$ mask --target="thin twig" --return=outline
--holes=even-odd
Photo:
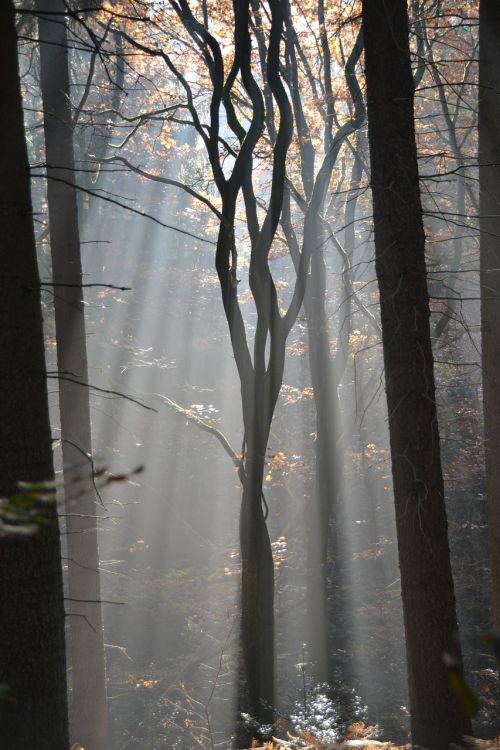
[[[131,287],[121,286],[117,286],[112,284],[100,283],[82,283],[78,284],[68,283],[64,283],[40,282],[40,286],[45,287],[85,288],[97,287],[101,287],[111,289],[123,291],[127,291],[132,289]]]
[[[116,396],[122,398],[138,405],[147,410],[158,413],[158,410],[150,406],[127,394],[113,390],[102,388],[86,382],[70,377],[63,373],[55,371],[47,371],[47,378],[65,380],[81,386],[86,387],[98,392]]]

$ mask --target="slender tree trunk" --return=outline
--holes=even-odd
[[[315,177],[315,153],[301,98],[296,53],[300,47],[293,23],[290,3],[286,0],[284,6],[287,37],[287,75],[295,116],[300,155],[304,218],[304,244],[309,243],[311,266],[304,298],[309,340],[309,359],[316,411],[316,478],[314,496],[306,523],[308,544],[307,587],[307,625],[308,658],[311,662],[310,673],[315,681],[333,685],[332,647],[327,607],[328,593],[327,562],[330,543],[334,550],[336,589],[341,599],[339,541],[340,537],[338,521],[330,529],[330,523],[341,486],[343,462],[342,432],[338,386],[343,364],[341,356],[333,359],[330,352],[329,326],[326,311],[326,269],[323,248],[330,234],[328,226],[322,217],[327,190],[343,139],[347,133],[345,124],[333,137],[334,108],[331,75],[331,55],[326,32],[324,3],[319,0],[317,8],[322,54],[326,115],[324,138],[325,157]],[[345,64],[346,83],[353,99],[353,117],[347,128],[354,132],[364,118],[361,93],[356,78],[355,70],[362,47],[358,37]],[[300,252],[291,217],[290,191],[286,188],[281,221],[295,268],[299,268]],[[342,601],[336,603],[336,610],[342,609]],[[272,138],[274,126],[267,128]]]
[[[86,193],[80,191],[77,195],[77,201],[81,226],[84,226],[91,221],[96,221],[99,204],[103,204],[96,195],[102,187],[103,178],[102,161],[106,158],[122,101],[125,95],[124,89],[125,79],[125,66],[123,58],[123,37],[119,31],[113,31],[112,37],[115,44],[114,69],[111,74],[113,82],[113,87],[109,103],[110,112],[106,119],[106,123],[97,123],[83,125],[75,129],[77,139],[73,138],[73,148],[76,148],[78,170],[74,173],[73,182],[78,173],[78,184],[90,192]],[[96,60],[99,51],[95,47],[92,53],[90,68],[88,74],[92,82],[92,86],[98,87],[100,82],[96,72]],[[99,1],[93,0],[95,8],[99,7]]]
[[[316,472],[313,502],[307,512],[307,591],[306,634],[308,650],[309,674],[315,682],[333,684],[332,644],[330,639],[327,607],[328,597],[327,565],[330,521],[337,498],[341,479],[342,463],[342,454],[340,442],[340,412],[337,388],[338,381],[330,351],[328,324],[325,307],[326,271],[323,253],[321,248],[312,254],[310,275],[304,297],[304,306],[308,330],[309,350],[309,363],[316,413]],[[295,267],[299,267],[299,249],[291,218],[289,191],[285,195],[282,225]]]
[[[0,64],[2,72],[0,83],[0,118],[5,129],[0,140],[0,161],[2,168],[0,187],[0,312],[2,323],[0,337],[0,494],[4,497],[15,494],[18,480],[32,481],[49,480],[53,477],[51,438],[48,410],[39,281],[32,218],[29,172],[24,134],[13,4],[5,2],[0,13]],[[0,735],[2,747],[18,750],[37,747],[41,750],[67,750],[68,746],[63,598],[59,533],[55,505],[49,502],[38,510],[44,519],[37,532],[29,536],[0,534],[0,682],[9,685],[14,701],[0,700]]]
[[[471,732],[471,724],[450,688],[443,656],[448,653],[461,669],[461,654],[458,642],[454,591],[450,562],[435,396],[425,261],[425,246],[416,154],[413,107],[414,87],[410,63],[406,0],[387,0],[382,4],[363,0],[363,17],[377,278],[379,283],[388,412],[408,668],[412,737],[415,744],[434,750],[444,750],[452,742]]]
[[[225,263],[217,263],[217,271],[220,279],[223,302],[236,361],[239,365],[245,444],[242,481],[243,489],[240,516],[240,544],[242,563],[241,596],[241,637],[242,657],[239,687],[237,728],[238,740],[244,747],[252,739],[254,728],[241,726],[241,712],[249,713],[260,725],[270,725],[274,717],[274,687],[275,665],[274,630],[274,567],[271,544],[262,506],[262,497],[266,450],[272,418],[277,397],[283,374],[283,362],[279,368],[270,366],[271,376],[262,371],[258,373],[246,353],[246,340],[236,294],[236,285],[229,280],[230,270]],[[230,196],[223,205],[224,221],[219,225],[218,252],[223,257],[234,241],[235,200]]]
[[[457,235],[453,241],[453,245],[454,251],[450,269],[451,273],[451,278],[446,285],[446,294],[451,298],[447,301],[445,310],[437,321],[434,327],[434,334],[435,344],[446,331],[450,323],[454,318],[455,312],[461,296],[456,292],[457,280],[457,273],[462,262],[464,242],[463,231],[461,227],[457,229]],[[466,216],[467,207],[466,204],[466,191],[465,182],[466,178],[461,171],[457,178],[457,194],[456,211],[458,216]]]
[[[261,724],[272,724],[274,717],[274,684],[275,664],[274,641],[274,566],[269,535],[262,506],[262,491],[267,441],[255,441],[247,446],[247,453],[240,519],[240,541],[242,561],[242,647],[245,666],[246,684],[251,715]]]
[[[492,567],[493,603],[494,624],[496,631],[500,632],[500,425],[498,417],[500,398],[500,337],[498,329],[500,313],[500,140],[498,129],[500,118],[500,6],[497,0],[480,0],[479,118],[480,210],[481,325],[482,343],[483,399],[487,505],[488,510]]]
[[[47,188],[53,277],[58,369],[61,374],[69,374],[73,382],[63,379],[59,380],[59,396],[62,448],[64,466],[68,567],[68,584],[72,615],[70,622],[71,696],[70,726],[72,741],[78,742],[88,750],[106,750],[106,698],[103,635],[100,599],[99,561],[97,539],[95,494],[92,483],[90,414],[88,389],[83,384],[88,382],[87,358],[77,203],[75,190],[63,181],[74,182],[73,129],[69,87],[67,33],[64,18],[65,6],[62,0],[37,0],[37,9],[62,14],[39,17],[41,79],[48,183]]]
[[[327,569],[330,523],[338,498],[341,479],[343,458],[340,440],[341,428],[340,407],[337,389],[338,384],[333,361],[331,356],[328,323],[325,306],[326,268],[322,250],[317,250],[312,254],[311,271],[304,301],[309,337],[309,360],[316,412],[316,473],[315,500],[310,513],[308,533],[308,576],[307,587],[308,609],[308,638],[309,656],[312,663],[311,672],[316,682],[324,682],[333,685],[332,645],[330,640],[327,607],[328,591]],[[338,552],[337,545],[334,545],[335,563],[335,574],[337,574]],[[338,533],[334,533],[334,538],[338,538]]]

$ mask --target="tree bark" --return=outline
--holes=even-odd
[[[471,724],[450,687],[443,656],[449,654],[461,670],[461,653],[457,638],[457,620],[447,532],[429,321],[430,316],[425,263],[425,245],[416,153],[413,106],[414,86],[410,63],[406,0],[385,0],[384,4],[363,0],[363,17],[375,241],[376,271],[379,285],[390,440],[407,656],[412,736],[414,744],[434,750],[442,750],[471,732]]]
[[[62,0],[37,0],[37,10],[62,14],[39,17],[41,84],[48,183],[47,188],[54,295],[58,369],[61,374],[71,373],[72,381],[59,379],[59,398],[62,450],[64,469],[68,567],[68,588],[71,601],[70,638],[71,676],[70,730],[72,741],[80,743],[87,750],[106,750],[106,697],[103,634],[101,607],[95,493],[92,482],[90,408],[87,384],[88,376],[77,199],[75,190],[63,181],[75,182],[72,113],[69,84],[67,36],[64,14],[65,6]]]
[[[272,724],[274,717],[274,686],[275,664],[274,639],[274,565],[270,540],[262,506],[262,489],[264,477],[266,441],[260,447],[256,444],[247,446],[247,458],[245,462],[245,475],[240,516],[240,542],[242,561],[242,605],[241,636],[246,678],[246,686],[251,714],[261,725]]]
[[[49,422],[39,280],[33,229],[29,171],[24,133],[13,4],[7,1],[0,14],[0,64],[2,71],[0,86],[0,117],[5,130],[0,141],[1,178],[0,183],[0,315],[2,322],[0,335],[0,496],[8,497],[16,493],[19,479],[32,482],[53,479],[51,435]],[[14,701],[0,700],[0,733],[3,746],[16,750],[36,747],[42,750],[68,750],[63,594],[59,534],[55,503],[41,505],[38,512],[44,518],[33,535],[21,536],[8,533],[0,537],[0,682],[9,685]]]
[[[498,410],[500,398],[500,339],[498,328],[500,313],[500,141],[498,133],[498,124],[500,116],[500,7],[496,0],[480,0],[479,110],[480,247],[481,320],[484,432],[487,507],[489,522],[493,596],[493,613],[495,630],[500,633],[500,461],[500,423],[498,419]]]

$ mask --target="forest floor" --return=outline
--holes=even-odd
[[[234,693],[238,678],[238,628],[230,623],[237,620],[234,582],[239,571],[238,556],[234,549],[204,569],[194,567],[161,572],[139,564],[140,557],[148,553],[141,549],[131,553],[135,567],[128,567],[127,575],[115,576],[113,590],[105,593],[126,600],[130,621],[120,613],[110,625],[112,646],[108,654],[108,693],[110,697],[113,732],[112,750],[158,750],[167,747],[177,750],[211,750],[230,747],[235,714]],[[293,677],[282,678],[278,687],[284,715],[271,730],[274,739],[266,744],[256,741],[254,747],[269,750],[339,750],[350,748],[407,748],[408,717],[401,694],[393,689],[389,678],[383,704],[376,710],[370,702],[368,706],[351,690],[343,689],[343,702],[328,696],[320,686],[302,683],[307,665],[294,664],[299,659],[282,640],[281,628],[277,627],[277,636],[280,649],[280,668]],[[375,651],[372,629],[379,630],[380,605],[368,610],[367,627],[361,640],[363,649]],[[290,561],[284,555],[277,579],[277,603],[281,601],[281,588],[287,585],[286,567]],[[473,741],[465,747],[480,750],[500,749],[500,739]],[[490,701],[489,718],[497,707],[492,677],[485,685],[490,692],[480,695],[481,702]],[[298,607],[286,611],[288,633],[299,628]],[[404,668],[401,658],[384,650],[387,669],[390,656],[396,672]],[[484,713],[480,728],[484,737],[494,732],[483,728],[495,726]],[[203,593],[210,588],[213,599],[207,602]],[[343,655],[346,663],[354,658],[350,652]],[[349,684],[343,675],[336,686]]]
[[[275,737],[270,741],[263,744],[255,742],[250,750],[348,750],[348,748],[357,748],[364,750],[390,750],[403,749],[407,750],[411,749],[411,744],[399,745],[389,742],[381,742],[371,738],[377,731],[377,727],[364,725],[361,721],[349,726],[343,738],[336,742],[327,744],[319,742],[313,735],[302,732],[298,737],[288,733],[286,739]],[[473,738],[464,738],[464,743],[461,747],[471,750],[498,750],[500,746],[500,736],[490,740],[480,740]],[[459,750],[459,746],[455,745],[453,750]]]

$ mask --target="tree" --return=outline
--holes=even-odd
[[[498,334],[498,323],[500,308],[500,254],[498,245],[500,233],[499,206],[500,200],[499,186],[500,172],[500,141],[497,130],[500,113],[500,6],[493,0],[480,0],[479,112],[480,245],[481,325],[483,389],[484,441],[486,476],[486,490],[490,537],[493,596],[493,611],[495,630],[500,632],[500,463],[498,459],[500,452],[500,426],[498,418],[498,407],[500,395],[500,338]]]
[[[259,231],[263,226],[272,193],[271,176],[273,151],[277,145],[278,126],[281,122],[277,101],[267,79],[271,17],[268,5],[257,1],[251,2],[249,27],[253,47],[258,47],[252,51],[250,72],[254,79],[253,83],[247,71],[242,76],[241,50],[248,51],[244,44],[235,51],[232,37],[235,15],[244,12],[239,2],[234,15],[231,1],[218,4],[217,15],[212,15],[210,4],[201,0],[188,3],[173,2],[163,4],[157,14],[146,15],[137,27],[132,26],[133,15],[120,25],[124,33],[118,32],[118,36],[124,43],[123,59],[127,65],[126,85],[129,86],[129,64],[148,82],[127,90],[127,97],[121,102],[112,145],[121,147],[120,156],[110,159],[95,152],[98,174],[100,164],[113,162],[123,165],[139,175],[141,181],[145,176],[171,186],[176,184],[211,212],[212,224],[208,226],[207,235],[214,225],[214,216],[220,231],[220,241],[227,237],[229,278],[221,273],[229,291],[223,298],[223,302],[230,301],[233,305],[228,318],[233,336],[233,343],[238,350],[239,362],[244,364],[243,369],[251,388],[243,388],[243,400],[249,405],[246,416],[256,409],[260,419],[266,404],[259,402],[255,408],[251,403],[254,383],[252,369],[256,361],[251,349],[258,338],[261,353],[263,336],[254,338],[254,323],[258,317],[260,325],[259,334],[267,325],[265,304],[260,305],[257,317],[246,286],[245,263],[260,240]],[[281,44],[279,73],[285,84],[292,108],[295,132],[286,156],[286,173],[281,214],[270,257],[270,268],[278,281],[275,270],[278,265],[283,273],[279,278],[279,306],[283,308],[290,299],[293,283],[283,292],[290,278],[290,261],[285,252],[296,248],[297,270],[301,270],[300,253],[305,229],[312,254],[304,300],[305,315],[316,304],[309,348],[312,363],[320,363],[313,375],[319,428],[308,434],[318,439],[308,441],[308,447],[317,449],[318,455],[317,467],[320,468],[320,455],[323,469],[321,519],[325,522],[312,523],[312,502],[308,503],[308,529],[315,525],[321,533],[321,545],[313,546],[317,534],[311,534],[311,571],[324,573],[325,552],[328,542],[331,550],[334,544],[327,536],[335,532],[329,516],[333,500],[338,491],[339,473],[337,460],[338,450],[338,424],[333,423],[325,416],[336,407],[328,408],[328,397],[335,397],[334,389],[343,367],[347,361],[346,376],[343,383],[343,406],[351,401],[346,395],[351,387],[350,369],[353,350],[366,353],[365,362],[367,366],[362,407],[356,415],[363,419],[365,408],[371,408],[380,378],[378,348],[371,352],[378,339],[377,323],[371,325],[376,332],[365,335],[364,322],[360,326],[349,323],[339,326],[341,334],[337,338],[331,324],[331,318],[341,318],[349,308],[351,299],[355,321],[359,311],[367,319],[366,311],[375,307],[375,299],[371,292],[371,260],[362,248],[362,233],[368,230],[368,220],[358,223],[354,233],[353,220],[361,215],[368,204],[361,196],[355,212],[355,201],[350,201],[351,214],[339,208],[341,194],[358,186],[361,174],[368,172],[361,159],[354,164],[350,186],[351,155],[356,149],[353,138],[345,141],[336,163],[329,148],[334,132],[356,117],[356,112],[343,77],[334,74],[345,64],[353,42],[357,35],[359,18],[353,14],[352,5],[341,21],[337,21],[337,3],[317,4],[318,11],[310,5],[306,7],[293,3],[288,14],[287,3],[282,2],[281,7],[284,12],[284,32]],[[380,510],[385,511],[383,496],[389,490],[387,478],[377,471],[381,491],[378,496],[373,495],[373,514],[360,516],[361,502],[346,520],[346,524],[363,519],[354,541],[368,547],[374,539],[369,537],[372,529],[380,530]],[[421,104],[419,123],[423,157],[427,160],[441,158],[433,152],[444,129],[434,126],[435,110],[429,112],[430,104]],[[172,164],[167,152],[177,125],[184,130],[191,128],[196,134],[189,156],[182,168],[172,170]],[[83,22],[94,30],[98,29],[102,40],[108,33],[108,42],[103,42],[100,52],[104,61],[112,60],[117,51],[109,43],[117,17],[102,10],[91,19],[87,13],[81,13]],[[323,249],[336,247],[329,235],[344,237],[346,261],[342,270],[342,279],[345,283],[345,289],[336,300],[330,283],[333,276],[340,278],[339,269]],[[424,42],[416,47],[419,55],[426,51],[422,45],[430,37],[433,46],[436,37],[432,35],[433,21],[437,24],[436,36],[440,37],[443,20],[440,14],[443,4],[439,3],[427,9],[430,33],[424,38],[421,27],[415,30]],[[110,111],[104,96],[100,102],[98,97],[93,95],[92,103],[85,106],[85,116],[91,126],[97,126],[102,118],[103,125]],[[364,468],[375,457],[377,464],[382,464],[385,445],[381,444],[369,449],[368,439],[361,442]],[[438,203],[438,209],[454,207],[452,191],[441,187],[439,193],[430,191],[430,201],[442,199],[445,203]],[[345,485],[347,494],[356,482],[352,476],[352,466],[358,466],[356,453],[347,454],[349,471]],[[365,576],[361,586],[357,586],[358,594],[355,605],[361,611],[359,591],[369,594],[374,582],[373,576]],[[441,46],[435,46],[437,63],[442,71],[448,63],[448,58],[443,59],[441,47],[448,46],[449,37],[448,32]],[[320,636],[317,640],[320,654],[328,650],[320,647],[327,640],[323,614],[318,619]],[[327,66],[325,62],[330,48],[334,62],[330,65],[333,78],[331,82],[332,94],[328,93]],[[272,681],[272,664],[263,664],[262,673],[265,677],[267,691]],[[269,609],[261,608],[263,628],[271,628],[272,617]],[[154,203],[148,196],[143,203],[152,212],[160,209],[157,192]],[[246,481],[245,462],[249,456],[245,445],[242,450],[242,465],[241,478]],[[417,67],[414,79],[418,82],[427,69],[424,60]],[[422,84],[422,90],[435,89],[430,71]],[[382,576],[387,575],[379,546],[375,550]],[[113,176],[107,186],[115,192],[124,186]],[[269,366],[269,337],[267,333],[264,351],[265,366]],[[446,89],[448,99],[454,103],[451,108],[453,117],[455,96],[459,101],[462,89],[455,94],[449,94],[450,89]],[[434,248],[443,235],[436,232],[429,243],[429,251]],[[357,248],[350,268],[349,243],[354,244],[354,234]],[[332,368],[334,347],[339,340],[337,362],[338,368]],[[313,582],[319,591],[325,591],[321,574]],[[278,428],[273,431],[271,441],[273,445],[282,439]],[[260,111],[256,88],[260,90],[264,105],[264,113]],[[416,17],[421,19],[420,3],[412,3]],[[273,506],[271,514],[273,532],[279,520],[275,516]],[[246,150],[246,174],[239,180],[245,168],[245,160],[239,156],[242,149]],[[336,97],[336,107],[326,109],[325,102],[329,104],[332,97]],[[260,269],[254,264],[251,270],[253,280],[259,280],[256,272]],[[247,350],[241,342],[245,340],[240,332],[244,328],[248,341]],[[138,94],[143,85],[150,99],[144,103],[144,94]],[[161,338],[161,331],[151,342],[155,349]],[[279,351],[278,335],[274,337],[274,353]],[[245,325],[239,328],[239,305]],[[384,419],[379,408],[373,422]],[[329,602],[329,610],[338,616],[338,609]],[[368,619],[366,602],[363,598],[363,615]],[[172,204],[165,194],[166,209],[171,210]],[[259,122],[264,123],[260,136],[256,136]],[[345,570],[350,573],[350,563],[346,555]],[[437,300],[434,305],[442,311],[445,306]],[[354,329],[362,328],[361,332],[352,330],[355,335],[349,336],[350,325]],[[267,607],[272,606],[272,598],[266,594]],[[449,320],[451,304],[442,320]],[[257,197],[252,196],[252,179],[256,189]],[[327,16],[319,23],[321,9]],[[192,247],[184,249],[190,259]],[[190,279],[194,286],[197,282],[194,273]],[[272,574],[272,566],[268,565],[265,572]],[[318,36],[310,31],[319,26]],[[255,660],[251,667],[255,672],[258,664]],[[329,160],[323,168],[322,161],[324,156]],[[365,310],[358,303],[359,299],[365,302]],[[185,222],[189,221],[190,212],[186,211]],[[266,292],[258,300],[266,302]],[[345,436],[347,445],[349,429],[347,425]],[[85,86],[86,77],[82,76],[79,80]],[[249,94],[255,94],[256,107]],[[116,136],[118,132],[125,133],[123,139]],[[170,80],[166,80],[165,72],[168,68]],[[300,37],[298,43],[294,39],[294,32]],[[253,88],[250,93],[245,87],[250,84]],[[365,487],[362,497],[370,494]],[[444,175],[430,175],[430,180]],[[457,258],[461,251],[457,241]],[[149,236],[144,244],[153,243]],[[342,306],[342,313],[337,312],[337,306]],[[256,260],[257,252],[253,252],[252,260]],[[356,193],[362,196],[363,186]],[[461,130],[462,120],[455,130]],[[172,250],[167,241],[165,249]],[[317,187],[313,196],[313,188],[316,181]],[[342,36],[335,32],[342,28]],[[428,94],[421,94],[421,102]],[[150,124],[142,130],[142,123]],[[463,149],[463,142],[459,137],[459,144]],[[233,251],[237,258],[233,265]],[[140,128],[145,135],[138,136]],[[292,242],[296,232],[296,245]],[[442,88],[440,81],[434,85]],[[453,326],[449,336],[456,331]],[[334,128],[327,127],[334,121]],[[134,317],[140,321],[138,312]],[[270,459],[260,458],[264,463]],[[243,360],[249,351],[248,360]],[[119,171],[111,168],[110,173]],[[383,636],[389,642],[391,637]],[[338,229],[343,222],[346,226]],[[437,95],[435,101],[439,108]]]
[[[444,658],[452,658],[457,668],[461,670],[461,654],[457,636],[454,590],[450,562],[439,441],[429,321],[429,301],[426,281],[425,246],[416,154],[413,107],[414,85],[410,63],[407,8],[404,0],[388,0],[383,6],[364,0],[362,13],[364,34],[371,174],[375,239],[376,272],[379,286],[387,400],[407,657],[412,736],[414,743],[434,750],[443,750],[472,730],[470,722],[450,687]]]
[[[93,482],[91,430],[88,386],[88,375],[77,199],[74,187],[73,115],[70,97],[67,34],[65,15],[66,8],[63,0],[38,0],[36,8],[39,15],[40,67],[47,169],[47,184],[58,369],[59,373],[59,403],[64,474],[68,565],[68,589],[72,604],[70,637],[71,673],[71,702],[70,723],[72,741],[78,742],[88,750],[106,750],[106,699],[103,633],[100,599],[99,562],[96,517],[96,500]]]
[[[94,32],[89,41],[89,50],[84,51],[84,58],[90,54],[90,58],[87,69],[80,53],[78,70],[87,70],[86,80],[83,86],[83,94],[74,109],[73,118],[73,142],[76,152],[76,163],[79,167],[78,178],[79,186],[84,189],[76,194],[80,216],[80,223],[84,225],[95,209],[98,187],[102,179],[102,163],[106,157],[124,94],[125,66],[122,57],[122,36],[117,32],[110,32],[109,23],[102,31],[102,36]],[[105,100],[109,102],[109,108],[100,117],[106,116],[105,122],[100,122],[92,105],[92,93],[100,92],[101,83],[98,62],[101,48],[104,44],[109,33],[115,43],[115,68],[113,76],[109,69],[109,61],[105,66],[107,81],[112,88],[111,94],[106,91]]]
[[[347,119],[334,133],[334,126],[339,120],[332,88],[332,58],[326,29],[324,3],[320,0],[318,6],[323,84],[326,94],[322,147],[324,156],[321,167],[315,176],[316,151],[306,117],[307,105],[299,82],[297,56],[304,60],[304,55],[293,23],[290,2],[285,2],[286,14],[288,77],[298,134],[300,161],[298,186],[290,182],[284,194],[284,207],[281,222],[291,256],[298,272],[301,254],[291,214],[291,200],[292,194],[301,212],[306,242],[315,242],[309,248],[311,264],[304,300],[304,308],[308,327],[309,361],[316,413],[316,482],[314,502],[309,510],[307,606],[308,614],[307,636],[313,674],[317,682],[333,683],[332,645],[330,641],[327,611],[328,588],[327,581],[327,558],[331,534],[330,523],[333,516],[335,532],[338,520],[335,515],[343,471],[343,447],[340,406],[338,388],[345,368],[350,324],[350,316],[340,324],[338,354],[335,359],[330,352],[330,335],[326,303],[327,273],[324,246],[332,243],[340,252],[343,260],[344,302],[356,296],[349,271],[349,257],[336,238],[335,233],[324,217],[326,201],[336,163],[346,139],[362,125],[365,115],[363,99],[356,75],[356,66],[362,51],[362,39],[360,34],[355,38],[351,52],[344,64],[346,88],[349,94]],[[336,575],[341,567],[338,545],[334,545]],[[351,212],[355,211],[356,201],[351,201]],[[309,68],[309,81],[313,75]]]
[[[38,482],[53,479],[51,436],[49,420],[38,270],[32,220],[29,171],[24,134],[13,3],[5,3],[0,16],[0,63],[3,71],[0,86],[0,114],[6,130],[0,144],[2,175],[0,183],[0,237],[0,311],[3,323],[0,335],[0,494],[7,498],[17,493],[19,480]],[[0,610],[0,681],[8,686],[13,699],[0,701],[0,730],[3,744],[13,750],[38,747],[44,750],[68,750],[63,596],[59,534],[55,502],[35,502],[38,518],[37,530],[31,534],[7,533],[0,536],[0,587],[2,602]]]
[[[362,49],[361,39],[354,36],[352,52],[344,62],[347,96],[341,97],[337,111],[333,105],[325,112],[319,104],[307,107],[310,102],[304,103],[299,80],[297,57],[304,61],[305,56],[293,24],[290,3],[283,3],[284,30],[286,34],[285,54],[286,66],[282,74],[289,86],[292,107],[289,116],[295,124],[299,166],[294,167],[293,156],[288,152],[287,173],[282,172],[283,188],[283,204],[280,221],[298,276],[304,273],[305,263],[301,259],[301,245],[297,235],[302,233],[304,226],[308,228],[302,251],[305,257],[311,257],[311,269],[304,299],[311,342],[310,357],[315,399],[317,406],[317,495],[310,514],[309,617],[312,624],[309,641],[315,676],[320,683],[331,677],[326,615],[326,561],[330,520],[340,481],[342,459],[337,387],[341,376],[345,362],[345,345],[342,350],[343,365],[337,369],[330,354],[330,336],[325,305],[326,271],[323,249],[325,237],[333,237],[333,243],[345,261],[345,296],[359,301],[352,287],[346,254],[322,215],[337,160],[350,135],[361,125],[365,115],[361,92],[356,77],[356,68]],[[264,133],[256,144],[271,153],[276,146],[279,129],[280,108],[276,105],[269,77],[269,30],[264,22],[261,4],[252,2],[251,24],[259,56],[261,77],[256,84],[262,89]],[[237,116],[244,121],[247,116],[240,105],[246,91],[239,92],[231,79],[229,93],[224,99],[224,105],[233,107],[226,120],[233,136],[242,147],[246,131]],[[252,242],[258,242],[258,214],[262,206],[252,193],[252,163],[248,167],[249,176],[242,183],[247,225]],[[317,118],[324,120],[324,132],[316,152],[306,116],[314,123]],[[325,77],[331,87],[331,74],[334,64],[330,56],[323,17],[322,35],[325,46]],[[176,184],[170,179],[137,169],[121,156],[109,160],[125,164],[134,171],[166,184]],[[297,205],[298,222],[293,222],[291,196]],[[321,156],[323,163],[314,177],[314,161]],[[308,76],[313,91],[316,71],[309,69]],[[343,325],[343,345],[348,337],[349,325]],[[335,130],[336,118],[346,121]],[[208,84],[202,96],[211,97]],[[181,122],[172,105],[174,121]],[[231,157],[236,156],[221,139]],[[225,223],[234,222],[234,218],[225,217]],[[230,76],[236,78],[238,73],[233,69]],[[297,234],[294,228],[294,223],[299,224]],[[196,125],[194,115],[191,124]]]
[[[162,59],[184,97],[183,108],[205,147],[214,183],[220,197],[220,210],[207,203],[219,221],[215,261],[232,347],[241,387],[244,439],[240,475],[243,487],[240,523],[240,538],[242,562],[242,643],[244,675],[247,699],[240,701],[259,722],[268,723],[274,715],[274,576],[272,552],[262,499],[267,445],[274,412],[282,383],[287,338],[303,302],[312,249],[320,243],[315,222],[309,219],[298,265],[296,284],[286,313],[280,311],[276,289],[269,265],[269,255],[275,239],[283,207],[287,157],[293,134],[293,112],[282,78],[281,40],[285,21],[281,2],[274,0],[270,3],[270,29],[265,58],[266,75],[272,97],[279,113],[279,125],[272,148],[272,176],[267,205],[263,207],[254,194],[253,160],[265,123],[265,102],[251,65],[252,39],[249,1],[233,4],[234,38],[233,57],[227,70],[219,41],[208,29],[208,17],[197,20],[186,0],[171,0],[170,5],[185,34],[201,59],[210,83],[208,125],[203,124],[204,109],[197,110],[191,83],[183,74],[175,57],[164,48],[149,47],[123,32],[123,38],[134,48]],[[238,256],[237,207],[242,196],[245,209],[245,219],[250,241],[249,283],[255,305],[257,320],[253,344],[247,340],[247,331],[238,298]],[[313,198],[313,209],[323,201],[327,186],[325,174],[329,168],[328,160]],[[221,110],[234,140],[232,147],[221,134]],[[245,99],[245,113],[238,110],[242,95]],[[346,135],[341,132],[336,147]]]

